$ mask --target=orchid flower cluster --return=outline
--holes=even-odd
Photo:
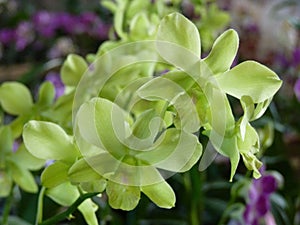
[[[275,224],[275,220],[270,212],[270,195],[277,190],[278,184],[275,177],[270,174],[264,174],[259,180],[254,180],[250,186],[248,197],[247,205],[244,214],[243,214],[246,224],[258,225],[260,220],[270,220],[265,224]]]
[[[266,171],[264,165],[260,169],[262,176],[258,179],[252,180],[242,179],[237,182],[232,190],[235,190],[240,197],[245,199],[245,205],[240,203],[235,203],[231,207],[235,213],[231,213],[231,218],[228,223],[230,225],[257,225],[261,224],[270,225],[274,225],[276,224],[271,205],[275,206],[277,204],[274,199],[280,198],[278,194],[275,193],[278,188],[283,185],[283,180],[280,174],[276,171]]]
[[[90,37],[95,43],[107,40],[110,27],[110,25],[99,18],[97,14],[93,12],[84,12],[78,15],[74,15],[66,12],[51,12],[42,10],[35,13],[27,20],[20,21],[15,27],[4,27],[0,29],[0,44],[3,50],[2,55],[6,55],[6,52],[12,49],[19,53],[24,53],[28,48],[32,49],[41,54],[45,49],[49,48],[50,42],[52,47],[47,52],[46,57],[49,59],[66,56],[66,55],[77,51],[76,46],[74,42],[76,38],[81,36]]]
[[[236,31],[230,29],[221,34],[215,41],[208,56],[201,58],[201,41],[198,28],[189,20],[178,12],[169,12],[170,8],[164,8],[159,0],[156,5],[151,2],[117,0],[114,4],[108,0],[103,3],[115,13],[114,28],[120,39],[104,42],[96,54],[89,54],[86,58],[73,54],[68,56],[61,69],[61,79],[65,87],[63,95],[55,97],[55,88],[51,82],[44,82],[40,87],[38,97],[35,102],[26,86],[17,82],[4,82],[0,87],[0,104],[5,113],[16,116],[9,124],[1,125],[1,168],[0,190],[1,196],[8,196],[15,184],[26,191],[36,193],[38,188],[31,171],[43,168],[40,178],[42,188],[39,195],[37,218],[36,224],[45,224],[56,223],[60,217],[54,217],[47,220],[43,219],[43,200],[45,195],[60,205],[70,207],[65,215],[70,216],[74,207],[80,211],[89,225],[99,224],[96,214],[98,206],[90,197],[106,195],[110,207],[129,211],[136,208],[143,193],[160,208],[169,208],[175,207],[176,195],[166,179],[175,174],[189,171],[196,163],[205,168],[212,160],[210,150],[229,158],[231,165],[231,174],[227,177],[232,180],[241,158],[248,169],[252,171],[255,178],[261,177],[259,170],[262,164],[256,156],[260,148],[260,141],[258,133],[251,123],[262,116],[281,85],[281,81],[273,71],[261,64],[254,61],[246,61],[231,68],[238,49],[239,39]],[[227,95],[237,98],[244,113],[240,118],[235,118]],[[16,153],[11,151],[15,139],[23,141]],[[200,140],[203,135],[210,141],[205,146]],[[45,161],[53,162],[44,167]]]

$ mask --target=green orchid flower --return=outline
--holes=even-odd
[[[252,171],[255,178],[260,176],[259,170],[261,163],[256,156],[260,149],[259,135],[250,123],[262,116],[281,85],[281,81],[275,73],[266,67],[254,61],[247,61],[231,68],[232,63],[238,50],[238,35],[233,29],[227,30],[216,39],[208,56],[201,60],[201,44],[199,32],[195,25],[179,13],[173,13],[164,17],[153,34],[151,41],[129,43],[130,36],[122,29],[128,25],[134,35],[139,38],[146,38],[143,27],[149,25],[149,19],[145,13],[133,14],[131,23],[126,24],[125,9],[129,4],[133,11],[142,7],[136,0],[135,4],[120,0],[115,3],[122,6],[115,19],[115,29],[122,40],[117,43],[103,45],[92,60],[93,64],[89,65],[81,56],[71,55],[64,64],[62,70],[62,79],[69,89],[69,93],[57,101],[52,112],[58,117],[59,125],[50,122],[30,121],[24,126],[23,139],[26,147],[33,156],[45,160],[54,159],[54,163],[45,168],[41,176],[41,181],[45,190],[45,194],[61,205],[70,206],[84,193],[105,192],[110,206],[117,209],[132,210],[137,206],[143,193],[158,206],[164,208],[174,207],[176,199],[175,194],[166,179],[176,173],[189,171],[199,160],[201,156],[200,165],[211,161],[206,155],[207,150],[202,154],[202,146],[199,140],[199,135],[206,135],[209,139],[208,145],[219,153],[229,158],[231,163],[231,171],[230,180],[232,180],[241,157],[246,167]],[[95,214],[97,207],[89,198],[78,207],[89,224],[98,224]],[[244,114],[239,118],[234,117],[227,95],[232,96],[240,101]],[[160,76],[156,73],[159,67],[169,70]],[[114,8],[115,4],[105,3]],[[68,195],[61,190],[68,190]]]
[[[175,202],[175,195],[171,187],[166,183],[165,179],[161,174],[158,169],[175,173],[188,171],[200,158],[202,151],[201,145],[195,136],[183,130],[172,128],[166,129],[163,124],[163,120],[155,111],[150,109],[139,115],[139,117],[134,121],[127,112],[122,109],[116,104],[104,98],[95,98],[82,105],[77,115],[77,126],[78,126],[76,138],[83,156],[86,163],[79,161],[75,163],[69,171],[69,175],[74,178],[80,175],[90,167],[99,174],[107,179],[107,183],[106,192],[109,198],[109,203],[114,208],[119,208],[125,210],[131,210],[136,207],[140,198],[141,191],[160,207],[169,208],[174,206]],[[119,194],[122,189],[122,195]]]
[[[12,130],[12,134],[14,138],[18,138],[22,134],[22,130],[25,123],[32,119],[44,120],[48,119],[47,112],[50,109],[54,102],[55,94],[55,90],[53,86],[50,82],[45,82],[40,86],[37,100],[34,104],[33,99],[29,89],[23,84],[18,82],[13,81],[11,82],[5,82],[1,84],[0,89],[0,103],[4,111],[4,112],[17,117],[9,124]]]
[[[236,170],[239,160],[241,154],[246,165],[249,169],[254,170],[254,177],[259,177],[258,170],[261,164],[254,155],[259,150],[259,140],[256,132],[249,123],[250,122],[261,117],[267,108],[274,94],[278,91],[282,82],[275,73],[266,67],[254,61],[246,61],[230,69],[238,48],[238,35],[234,30],[230,29],[218,37],[213,46],[209,55],[205,58],[201,60],[201,46],[199,33],[195,25],[179,13],[174,13],[167,16],[161,22],[157,34],[157,50],[163,59],[178,68],[177,71],[172,71],[160,77],[153,79],[138,90],[138,92],[141,98],[149,99],[149,96],[158,95],[167,95],[165,89],[161,88],[161,84],[165,82],[166,79],[177,84],[183,88],[194,101],[201,125],[205,130],[204,134],[208,136],[215,149],[220,153],[230,158],[231,164],[231,180]],[[244,110],[244,114],[242,118],[236,122],[232,113],[230,105],[226,95],[230,95],[239,99]],[[171,91],[178,95],[183,91],[178,92],[178,88]]]
[[[64,130],[56,124],[50,122],[36,121],[32,120],[24,126],[23,137],[24,143],[30,153],[37,158],[45,160],[54,160],[54,163],[45,168],[41,175],[41,182],[45,189],[45,194],[59,204],[63,206],[71,206],[81,194],[81,191],[85,192],[77,183],[73,185],[68,176],[68,172],[70,168],[81,155],[72,137],[66,134]],[[89,225],[98,225],[98,221],[95,215],[98,206],[90,199],[86,199],[78,208]],[[103,187],[98,186],[96,190],[92,190],[95,192],[102,192]],[[39,221],[40,224],[42,221],[42,216],[38,215]],[[101,179],[99,174],[97,178]],[[38,208],[42,208],[41,204]],[[43,212],[40,209],[40,214]]]
[[[30,193],[37,193],[38,189],[35,179],[31,171],[35,171],[41,169],[44,165],[45,161],[37,158],[31,155],[22,143],[14,153],[13,148],[14,139],[11,128],[8,126],[1,126],[0,129],[0,178],[0,197],[7,197],[10,193],[12,189],[14,184],[16,184],[23,190]]]

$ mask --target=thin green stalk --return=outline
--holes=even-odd
[[[193,225],[202,225],[201,216],[204,209],[203,203],[204,201],[204,197],[202,188],[205,177],[205,175],[202,171],[200,174],[196,166],[189,171],[184,178],[185,187],[190,197],[190,224]]]
[[[200,225],[201,220],[200,222],[198,216],[198,214],[197,205],[195,201],[192,201],[191,206],[191,210],[190,214],[191,220],[191,225]]]
[[[14,185],[12,185],[9,195],[6,200],[4,207],[2,220],[2,224],[4,225],[8,225],[8,219],[10,214],[11,206],[12,208],[13,196],[14,198],[13,193]]]
[[[37,212],[35,225],[37,225],[42,222],[43,218],[43,201],[44,195],[46,188],[44,187],[42,187],[40,191],[38,199],[38,203]]]
[[[186,191],[190,197],[189,203],[190,202],[191,202],[190,207],[190,221],[191,225],[198,225],[197,212],[195,202],[193,199],[192,178],[191,180],[191,176],[190,172],[188,173],[183,174],[183,180],[184,186]]]
[[[67,210],[61,213],[46,220],[38,224],[41,225],[49,225],[58,224],[58,222],[62,221],[70,216],[78,207],[81,203],[87,199],[97,195],[98,194],[100,194],[97,192],[95,193],[87,193],[80,196]]]

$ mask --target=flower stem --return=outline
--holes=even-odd
[[[9,195],[6,200],[3,212],[2,223],[4,225],[8,225],[8,220],[10,212],[12,206],[13,198],[13,193],[14,185],[12,185]]]
[[[97,195],[98,194],[100,193],[96,192],[94,193],[87,193],[80,196],[67,210],[59,214],[48,219],[43,222],[39,223],[39,225],[46,225],[59,224],[57,223],[69,217],[78,207],[81,203],[87,199]]]
[[[203,207],[204,197],[202,192],[202,188],[205,177],[205,173],[199,173],[197,168],[195,165],[187,174],[188,177],[185,178],[188,180],[185,180],[187,191],[189,195],[190,199],[190,224],[193,225],[201,225],[202,223],[201,218],[203,211],[204,205]]]
[[[38,205],[36,219],[35,225],[37,225],[42,222],[43,216],[43,199],[46,188],[44,187],[42,187],[39,194],[38,201]]]

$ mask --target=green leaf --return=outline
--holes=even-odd
[[[69,54],[61,69],[61,77],[64,84],[70,86],[76,86],[80,80],[81,78],[88,68],[88,66],[86,62],[81,56],[74,54]]]
[[[140,199],[140,189],[139,187],[129,186],[123,185],[109,181],[108,181],[106,189],[106,192],[108,196],[109,204],[112,208],[116,209],[120,209],[128,211],[134,209],[137,205]]]
[[[42,185],[46,187],[47,188],[52,188],[61,184],[67,181],[68,181],[68,172],[70,165],[64,163],[59,161],[57,161],[45,168],[41,175],[41,179]]]
[[[281,86],[282,82],[274,72],[268,68],[254,61],[247,61],[238,65],[229,71],[215,77],[218,81],[220,87],[228,94],[240,99],[243,96],[247,96],[251,97],[254,103],[262,102],[272,97],[278,90]]]
[[[157,41],[163,41],[172,43],[180,46],[185,48],[196,55],[196,56],[200,57],[201,53],[200,35],[196,26],[189,20],[179,13],[175,12],[164,17],[160,24],[158,28],[157,37]]]
[[[236,55],[238,49],[239,41],[238,35],[236,31],[232,29],[229,29],[219,36],[214,43],[212,49],[210,53],[204,60],[204,61],[210,69],[214,75],[215,74],[216,74],[225,72],[230,69],[230,65],[231,66]]]
[[[0,102],[4,110],[9,113],[13,115],[20,115],[30,113],[33,105],[33,102],[32,97],[30,92],[26,86],[20,83],[16,82],[4,82],[0,87]]]
[[[68,175],[69,177],[71,182],[79,183],[82,182],[88,182],[101,179],[102,178],[100,174],[93,169],[84,158],[82,158],[74,163],[70,169],[69,168]]]
[[[175,206],[176,198],[175,194],[173,190],[169,184],[167,182],[163,181],[163,182],[146,186],[142,186],[141,189],[142,192],[152,201],[158,206],[162,208],[167,208],[167,209],[171,208]]]
[[[8,165],[10,170],[11,170],[13,180],[24,190],[31,193],[36,193],[38,190],[37,184],[36,184],[33,176],[27,169],[22,167],[21,165],[17,165],[16,163],[12,161],[8,161]]]
[[[40,86],[38,98],[37,104],[40,106],[45,107],[49,106],[54,102],[55,94],[55,89],[52,83],[48,81],[46,82],[45,82]]]
[[[72,141],[72,138],[66,134],[62,128],[56,124],[49,122],[35,121],[33,120],[29,122],[24,126],[23,137],[24,143],[29,152],[38,158],[45,159],[60,160],[71,163],[75,161],[76,158],[80,155],[78,151]]]

